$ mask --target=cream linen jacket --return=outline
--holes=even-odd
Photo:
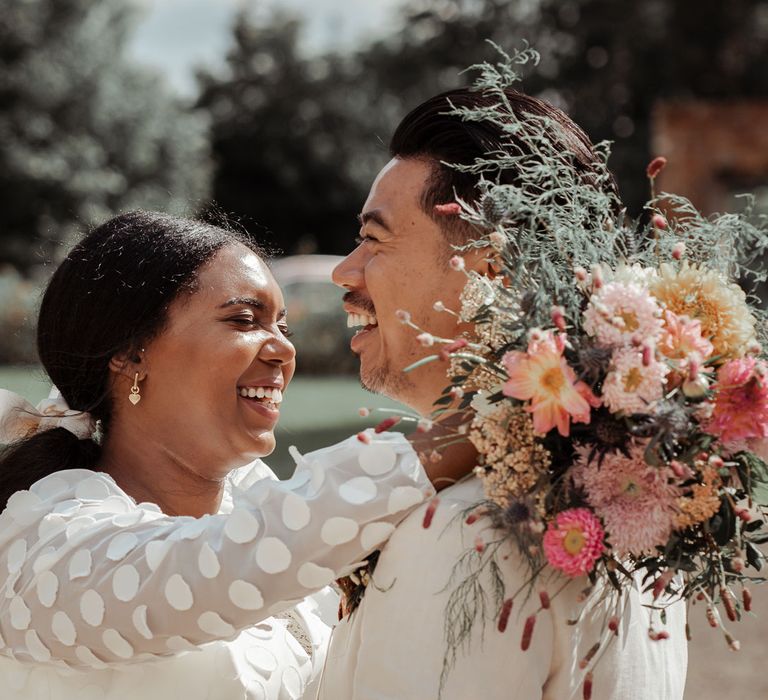
[[[523,595],[517,598],[505,633],[498,632],[491,595],[487,596],[488,619],[476,628],[469,646],[460,651],[439,697],[440,679],[446,650],[445,633],[446,601],[457,580],[451,581],[452,568],[460,556],[472,548],[478,534],[490,541],[494,536],[483,518],[468,526],[462,513],[483,498],[480,481],[472,477],[443,491],[430,528],[423,527],[426,504],[419,507],[402,522],[383,549],[374,576],[375,585],[369,585],[360,607],[334,629],[321,682],[320,700],[510,700],[581,700],[583,674],[578,663],[601,635],[603,616],[599,603],[578,627],[565,624],[581,607],[575,599],[588,583],[583,579],[575,581],[554,597],[563,580],[553,577],[543,585],[553,598],[551,609],[538,614],[529,650],[520,650],[524,621],[539,605],[537,591],[526,604]],[[686,674],[685,605],[676,603],[667,610],[668,640],[652,642],[648,636],[649,613],[638,590],[631,591],[619,633],[600,660],[594,675],[592,700],[682,700]],[[525,569],[512,549],[497,560],[508,592],[516,590],[525,583]],[[489,580],[482,581],[489,592]]]

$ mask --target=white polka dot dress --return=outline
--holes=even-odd
[[[260,461],[236,471],[230,476],[220,512],[203,518],[165,516],[153,503],[135,504],[107,474],[85,470],[60,471],[13,495],[0,516],[0,651],[0,684],[3,700],[27,698],[236,700],[250,699],[287,700],[314,696],[329,631],[316,614],[316,601],[310,596],[347,571],[388,538],[398,522],[434,492],[408,442],[399,434],[383,434],[366,444],[354,438],[300,458],[294,477],[281,483]]]

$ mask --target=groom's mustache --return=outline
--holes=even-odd
[[[358,292],[352,291],[347,291],[343,297],[343,302],[347,303],[359,309],[372,315],[375,315],[375,308],[371,300]]]

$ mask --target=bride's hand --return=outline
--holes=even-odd
[[[415,432],[407,436],[413,447],[418,454],[428,476],[438,491],[456,482],[472,471],[477,462],[477,451],[467,437],[469,425],[474,415],[473,411],[455,411],[440,419],[433,421],[428,429]]]

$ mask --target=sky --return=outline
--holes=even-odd
[[[155,0],[134,0],[140,11],[140,20],[128,49],[129,55],[139,61],[162,71],[173,86],[182,94],[192,94],[195,88],[194,67],[203,65],[215,68],[221,66],[229,44],[229,33],[234,16],[244,6],[255,12],[267,14],[272,7],[278,6],[283,10],[294,10],[306,18],[305,37],[306,48],[311,51],[335,47],[351,46],[365,38],[382,32],[390,24],[393,11],[403,0],[156,0]]]

